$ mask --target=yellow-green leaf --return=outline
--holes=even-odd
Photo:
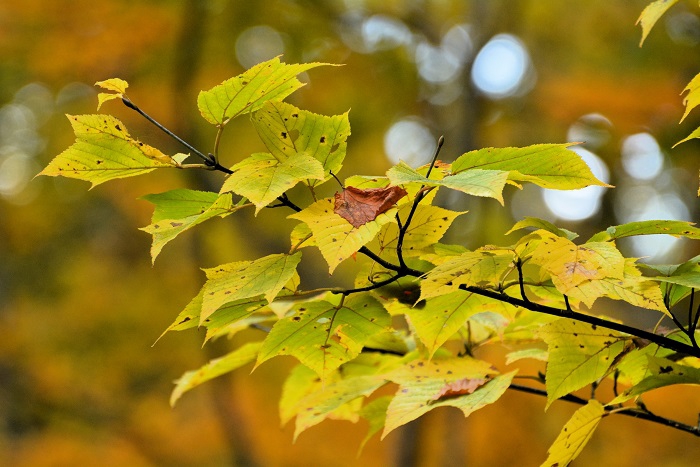
[[[549,355],[546,349],[538,348],[529,348],[516,351],[510,352],[506,355],[506,365],[509,365],[517,361],[524,359],[532,359],[544,362],[547,362],[549,359]]]
[[[448,294],[428,299],[418,307],[408,308],[406,314],[416,333],[426,347],[431,358],[437,350],[461,328],[471,316],[481,313],[492,312],[505,316],[514,315],[515,307],[502,302],[461,290],[457,291]]]
[[[697,74],[689,83],[683,91],[683,93],[688,91],[688,93],[684,99],[683,103],[686,107],[684,114],[681,119],[681,123],[685,119],[692,109],[696,108],[700,103],[700,74]]]
[[[640,24],[642,28],[642,35],[639,46],[641,46],[655,24],[668,9],[678,2],[678,0],[656,0],[645,7],[637,21],[636,24]]]
[[[261,108],[264,103],[271,100],[280,101],[304,85],[295,77],[300,73],[315,67],[332,64],[321,63],[287,64],[280,62],[279,56],[257,65],[237,76],[227,80],[207,91],[200,92],[198,99],[198,106],[201,114],[209,122],[216,125],[225,125],[231,119],[243,114],[255,111]]]
[[[482,249],[472,252],[467,252],[446,261],[428,272],[421,284],[421,299],[442,295],[458,290],[460,286],[497,286],[513,268],[514,255],[512,250],[505,249],[493,250]]]
[[[616,300],[623,300],[635,306],[656,310],[669,315],[659,283],[642,276],[641,272],[635,267],[635,260],[627,258],[625,262],[624,274],[623,278],[605,277],[601,279],[584,282],[568,290],[568,298],[573,301],[582,301],[590,308],[596,299],[604,296]]]
[[[353,227],[347,220],[334,212],[334,198],[325,198],[314,203],[300,212],[289,216],[289,217],[306,223],[313,233],[314,239],[329,267],[329,272],[332,273],[340,263],[354,254],[363,246],[373,240],[383,225],[392,222],[396,222],[394,216],[395,208],[379,215],[375,219],[364,224],[357,228]]]
[[[392,400],[392,396],[383,396],[373,400],[360,409],[359,415],[369,423],[368,431],[358,449],[358,456],[363,451],[364,447],[369,440],[384,427],[386,417],[386,413],[391,400]]]
[[[313,234],[311,230],[306,223],[298,223],[292,230],[290,234],[290,240],[291,246],[294,250],[305,247],[317,246],[315,239],[313,238]]]
[[[420,255],[428,248],[438,243],[454,220],[466,212],[457,212],[431,205],[418,205],[404,237],[402,252],[405,257],[411,257]],[[397,246],[399,231],[398,225],[393,222],[384,226],[377,237],[382,251],[389,249],[395,251]],[[412,208],[412,204],[405,204],[400,208],[398,213],[402,221],[406,220]]]
[[[214,312],[201,320],[200,325],[206,327],[205,343],[213,338],[224,335],[230,336],[249,327],[252,323],[260,323],[274,318],[274,314],[269,310],[267,300],[260,297],[254,297],[238,300],[225,304]]]
[[[645,377],[635,385],[625,391],[609,403],[612,404],[617,404],[638,396],[643,394],[651,390],[671,385],[680,384],[687,384],[700,385],[700,369],[684,365],[679,364],[670,360],[647,354],[648,363]]]
[[[593,242],[579,246],[565,238],[557,236],[547,231],[539,230],[535,233],[542,238],[542,242],[538,244],[531,255],[531,263],[541,266],[551,277],[552,282],[562,294],[567,294],[574,288],[587,281],[598,280],[605,278],[623,279],[624,273],[625,259],[612,243],[604,242]]]
[[[438,180],[427,178],[403,162],[402,162],[388,170],[387,175],[392,184],[399,185],[413,183],[419,183],[426,186],[444,186],[453,189],[475,196],[496,198],[503,205],[502,191],[508,178],[508,172],[500,170],[484,170],[478,169],[466,170],[459,173],[455,173]]]
[[[97,110],[99,110],[104,102],[114,99],[121,99],[125,93],[128,86],[127,82],[118,78],[112,78],[110,79],[96,82],[95,85],[107,90],[112,91],[112,93],[98,93],[98,105]]]
[[[367,397],[387,382],[382,377],[375,375],[367,375],[341,379],[333,383],[324,385],[321,389],[311,393],[298,402],[299,406],[296,420],[294,440],[304,431],[330,417],[333,411],[345,404],[361,397]]]
[[[204,292],[202,311],[200,317],[201,322],[223,305],[241,299],[262,296],[269,302],[273,300],[294,275],[297,266],[301,258],[301,252],[297,252],[291,255],[281,254],[268,255],[253,261],[234,262],[204,270],[208,279],[203,288]]]
[[[178,399],[186,392],[203,383],[221,375],[232,371],[254,360],[261,346],[262,342],[251,342],[221,357],[212,360],[197,370],[189,371],[182,375],[176,382],[176,386],[172,393],[170,400],[170,405],[174,406]]]
[[[151,257],[153,262],[166,244],[183,232],[213,217],[225,217],[248,205],[243,199],[234,205],[231,193],[218,194],[210,192],[204,192],[182,189],[177,189],[166,193],[146,195],[142,198],[156,205],[151,225],[139,229],[152,235]],[[168,215],[172,217],[163,217]]]
[[[700,229],[695,227],[694,223],[676,220],[647,220],[645,221],[638,221],[610,227],[603,231],[592,236],[587,242],[602,242],[631,236],[664,234],[676,237],[684,237],[692,239],[700,239]]]
[[[690,294],[693,289],[700,289],[700,256],[697,256],[679,265],[652,265],[644,264],[643,267],[663,275],[654,277],[648,279],[660,282],[662,295],[667,298],[669,307],[672,307]]]
[[[350,134],[350,127],[348,114],[329,116],[320,115],[299,109],[289,104],[282,102],[269,101],[264,104],[262,108],[253,115],[253,122],[261,138],[270,152],[279,160],[283,161],[297,153],[305,153],[319,161],[324,169],[325,177],[329,176],[331,172],[336,174],[340,171],[347,147],[347,139]],[[311,186],[317,183],[311,181]]]
[[[199,316],[201,309],[203,294],[202,290],[192,299],[185,308],[177,317],[171,325],[159,336],[154,345],[169,331],[179,331],[188,329],[199,326]]]
[[[300,362],[313,370],[323,379],[342,364],[358,356],[364,344],[371,336],[388,330],[391,319],[389,315],[375,299],[368,295],[354,295],[344,300],[342,304],[338,305],[324,301],[319,301],[300,304],[294,307],[295,314],[277,322],[265,340],[258,356],[256,367],[276,355],[291,355],[297,358]]]
[[[437,407],[450,406],[457,407],[467,416],[473,412],[497,400],[506,391],[515,372],[493,378],[469,394],[441,398],[446,386],[465,379],[484,380],[496,372],[489,363],[468,357],[457,358],[435,359],[430,361],[418,360],[410,362],[400,369],[386,376],[400,386],[399,387],[387,410],[382,439],[395,429],[421,416]]]
[[[263,208],[301,181],[308,179],[324,179],[324,169],[319,161],[305,153],[294,153],[281,162],[270,153],[258,153],[250,156],[232,167],[233,173],[226,180],[221,189],[221,193],[232,191],[247,198],[256,205],[256,214]]]
[[[578,237],[578,234],[569,230],[557,227],[549,221],[533,217],[526,217],[515,224],[506,234],[507,235],[515,231],[531,227],[548,231],[556,235],[557,236],[566,238],[569,240],[573,240]]]
[[[321,388],[324,383],[320,380],[315,372],[302,364],[298,364],[292,370],[285,381],[282,387],[282,392],[279,403],[279,413],[282,426],[286,425],[289,421],[297,415],[299,411],[299,402],[307,395]]]
[[[590,439],[597,427],[599,423],[606,413],[604,407],[597,400],[590,400],[586,405],[578,409],[564,427],[548,451],[548,457],[541,467],[563,467],[569,465],[581,452]]]
[[[616,357],[624,350],[629,338],[616,332],[589,324],[562,318],[542,327],[539,332],[540,337],[548,344],[549,360],[546,371],[547,408],[557,399],[579,389],[600,379],[607,374]]]
[[[674,148],[679,145],[692,139],[695,139],[700,138],[700,127],[698,127],[685,138],[679,141],[673,145],[673,149]],[[698,192],[698,196],[700,196],[700,189]]]
[[[486,170],[507,171],[509,180],[530,182],[545,188],[565,190],[577,189],[592,185],[609,186],[595,177],[585,162],[574,152],[567,149],[572,143],[562,144],[541,144],[520,148],[511,147],[505,148],[488,148],[467,152],[452,163],[452,172],[457,173],[467,170],[477,169]]]
[[[76,137],[75,143],[53,159],[39,175],[70,177],[91,182],[93,187],[109,180],[145,174],[159,168],[179,166],[176,162],[158,150],[139,141],[131,138],[123,123],[110,115],[68,115]]]

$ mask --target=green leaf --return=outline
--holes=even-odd
[[[700,289],[700,256],[697,256],[679,265],[651,265],[647,264],[641,265],[645,268],[654,271],[663,276],[649,277],[650,280],[661,282],[661,291],[663,296],[668,297],[668,306],[672,307],[690,294],[693,289]]]
[[[212,379],[221,375],[232,371],[250,362],[254,361],[262,343],[260,341],[246,344],[222,357],[211,360],[206,364],[197,370],[189,371],[182,375],[176,382],[176,386],[170,398],[170,405],[174,406],[178,399],[186,392]]]
[[[540,337],[548,344],[549,360],[546,371],[547,408],[557,399],[581,388],[600,379],[607,374],[616,357],[623,352],[629,338],[610,330],[573,320],[561,318],[541,328],[539,332]]]
[[[428,299],[425,303],[418,307],[409,308],[406,313],[410,322],[414,327],[417,334],[426,347],[431,358],[437,350],[461,328],[469,318],[479,313],[494,312],[504,316],[510,316],[514,314],[514,307],[502,302],[461,290],[456,291],[448,294]]]
[[[531,227],[544,230],[554,234],[557,236],[565,238],[572,241],[579,236],[578,234],[569,230],[557,227],[549,221],[533,217],[526,217],[522,220],[517,222],[505,235],[507,235],[515,231]]]
[[[186,189],[175,189],[162,193],[145,195],[141,198],[153,204],[154,210],[151,221],[154,223],[164,220],[173,219],[179,219],[201,214],[215,202],[219,198],[219,194],[212,192],[199,191]]]
[[[56,157],[38,175],[69,177],[91,182],[92,187],[113,179],[129,177],[144,174],[159,168],[180,166],[173,159],[154,148],[131,138],[122,122],[109,115],[68,115],[76,137],[75,143]]]
[[[142,198],[156,205],[151,224],[140,229],[152,235],[151,257],[153,262],[166,244],[183,232],[207,220],[218,216],[223,218],[248,205],[243,199],[234,205],[231,193],[225,193],[221,195],[209,192],[204,192],[182,189],[177,189],[166,193],[147,195]]]
[[[577,410],[566,424],[555,441],[548,451],[549,456],[542,466],[551,467],[567,466],[575,459],[576,459],[590,439],[602,418],[606,415],[604,407],[597,400],[589,400],[587,404]]]
[[[339,173],[346,153],[348,136],[351,134],[348,114],[329,116],[320,115],[305,111],[283,102],[266,102],[261,109],[254,114],[252,119],[258,133],[268,149],[278,160],[283,161],[297,153],[304,153],[316,159],[323,166],[324,178],[329,177],[331,172],[335,174]],[[309,185],[313,185],[317,182],[313,181]]]
[[[496,373],[489,363],[468,357],[460,358],[434,359],[430,361],[418,360],[408,363],[405,367],[387,375],[393,381],[397,383],[399,387],[387,410],[385,425],[382,436],[382,440],[393,430],[413,420],[438,407],[451,406],[459,408],[467,416],[479,409],[498,400],[508,387],[515,372],[501,375],[489,380],[487,376]],[[460,395],[449,395],[449,388],[456,383],[463,382],[469,384],[471,379],[474,388],[473,392]]]
[[[609,403],[612,404],[618,404],[643,394],[651,390],[671,385],[680,384],[687,384],[700,385],[700,369],[676,363],[670,360],[647,354],[646,356],[648,360],[646,375],[641,381],[625,391]]]
[[[295,77],[300,73],[315,67],[332,64],[320,63],[292,64],[281,63],[278,56],[268,61],[259,64],[239,75],[227,80],[207,91],[200,92],[197,101],[200,112],[207,121],[216,125],[225,125],[233,118],[243,114],[253,112],[261,108],[265,102],[273,100],[278,101],[282,100],[304,85]]]
[[[428,186],[443,186],[460,191],[473,196],[488,197],[495,198],[503,205],[502,191],[508,178],[508,172],[500,170],[486,170],[474,169],[450,175],[438,180],[428,179],[402,161],[396,166],[392,167],[386,174],[393,185],[398,185],[412,183],[418,183]]]
[[[267,307],[268,303],[265,299],[258,297],[253,297],[234,301],[224,305],[200,321],[200,326],[205,326],[207,330],[204,342],[206,342],[221,335],[231,335],[246,328],[253,323],[257,323],[269,320],[274,316]],[[268,313],[261,314],[264,310]]]
[[[681,119],[681,123],[685,119],[692,109],[700,105],[700,74],[697,74],[689,83],[683,91],[683,93],[688,91],[688,93],[684,99],[683,103],[686,107],[684,114]],[[691,137],[682,140],[685,141]],[[680,143],[679,141],[674,147]],[[695,134],[698,130],[692,133]]]
[[[258,153],[250,156],[232,167],[233,173],[226,180],[221,189],[221,193],[232,191],[249,199],[256,205],[256,214],[262,209],[301,181],[308,179],[324,179],[324,169],[319,161],[305,153],[296,153],[281,162],[276,159],[272,154],[264,153]]]
[[[301,259],[301,252],[297,252],[291,255],[281,254],[269,255],[253,261],[234,262],[204,270],[208,279],[203,288],[204,292],[203,303],[200,320],[204,320],[223,305],[241,299],[262,296],[269,302],[273,300],[294,275],[298,264]]]
[[[294,307],[295,314],[277,322],[265,340],[257,360],[256,367],[273,357],[279,355],[291,355],[297,358],[300,362],[313,370],[324,380],[328,375],[342,364],[358,356],[364,344],[371,336],[388,330],[391,320],[389,315],[375,299],[368,295],[354,295],[344,300],[340,306],[324,301],[303,303]]]
[[[325,198],[314,203],[298,213],[289,216],[289,217],[306,223],[313,233],[314,239],[329,267],[329,272],[332,273],[340,263],[355,253],[363,246],[373,240],[383,225],[395,221],[395,208],[377,216],[374,220],[366,223],[357,228],[353,227],[347,220],[334,212],[334,200],[330,198]]]
[[[564,190],[577,189],[592,185],[610,187],[594,176],[585,162],[574,152],[566,148],[574,143],[562,144],[541,144],[520,148],[487,148],[469,152],[459,157],[452,165],[452,172],[457,173],[467,170],[475,169],[505,171],[509,172],[508,180],[531,182],[545,188]]]
[[[466,212],[457,212],[430,205],[418,205],[404,237],[402,252],[405,258],[421,255],[427,249],[438,243],[456,218]],[[384,226],[377,238],[382,251],[387,250],[396,251],[399,233],[398,225],[393,222]],[[400,208],[398,213],[402,221],[406,220],[412,208],[412,204],[405,204]]]
[[[118,78],[114,78],[96,82],[95,85],[107,90],[112,91],[112,93],[98,93],[98,103],[97,110],[99,110],[104,102],[114,99],[121,99],[129,86],[127,82]]]
[[[512,250],[504,249],[489,250],[483,249],[472,252],[467,252],[452,258],[429,271],[421,283],[421,299],[442,295],[458,290],[460,286],[475,286],[498,285],[508,273],[513,270],[514,255]]]
[[[648,220],[646,221],[638,221],[611,227],[592,236],[587,242],[600,242],[613,240],[630,236],[664,234],[676,237],[684,237],[692,239],[700,239],[700,229],[696,228],[693,223],[675,220]]]

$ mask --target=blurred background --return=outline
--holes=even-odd
[[[136,229],[150,223],[151,205],[138,197],[181,187],[219,190],[221,174],[166,171],[108,183],[89,191],[87,182],[33,176],[75,139],[64,114],[95,113],[95,81],[116,77],[130,81],[129,97],[147,112],[206,153],[213,148],[215,130],[197,114],[197,91],[207,89],[261,61],[281,54],[285,62],[320,61],[346,65],[314,69],[300,78],[309,84],[290,97],[289,102],[317,113],[338,114],[350,109],[352,132],[342,178],[358,173],[379,176],[401,159],[415,166],[428,162],[440,134],[447,139],[440,158],[449,161],[474,148],[578,141],[576,149],[598,177],[616,189],[590,188],[575,192],[544,192],[535,186],[507,190],[506,208],[491,199],[441,198],[443,206],[470,212],[448,232],[448,241],[475,247],[488,243],[510,244],[516,236],[502,237],[517,218],[539,216],[587,236],[610,225],[645,219],[697,220],[698,142],[670,147],[700,125],[700,113],[692,113],[681,126],[681,90],[700,69],[700,12],[695,1],[681,1],[658,24],[640,50],[637,17],[649,0],[570,0],[562,3],[533,0],[280,0],[258,1],[206,0],[3,0],[0,4],[0,464],[17,466],[296,465],[538,465],[575,406],[559,401],[544,415],[544,398],[515,393],[465,419],[456,409],[439,409],[382,442],[373,438],[358,458],[357,451],[367,427],[338,421],[325,422],[292,441],[293,423],[281,428],[276,404],[292,359],[278,358],[249,374],[246,368],[193,390],[171,410],[168,400],[174,379],[249,338],[248,332],[202,346],[203,334],[194,330],[169,334],[152,344],[202,286],[201,268],[289,249],[280,210],[264,210],[256,219],[248,212],[204,224],[168,245],[153,267],[149,256],[150,236]],[[688,434],[625,417],[605,419],[578,464],[696,466],[700,443]],[[699,252],[697,244],[667,237],[648,237],[619,244],[625,254],[656,263],[680,262]],[[696,423],[700,402],[692,387],[655,391],[646,401],[651,409],[690,424]],[[249,120],[233,121],[222,142],[222,162],[227,166],[263,148]],[[102,109],[121,119],[134,136],[171,154],[183,149],[115,100]],[[339,282],[350,281],[352,266],[339,269]]]

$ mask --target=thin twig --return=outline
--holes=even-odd
[[[408,216],[399,230],[397,245],[396,249],[400,267],[403,269],[407,268],[402,252],[404,239],[416,211],[419,203],[423,200],[426,195],[424,190],[425,186],[423,185],[416,195]],[[444,136],[439,137],[436,148],[428,170],[426,174],[426,178],[429,178],[431,172],[437,160],[437,158],[444,143]]]

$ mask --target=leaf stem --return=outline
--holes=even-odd
[[[127,107],[135,111],[168,135],[174,139],[204,161],[205,165],[212,170],[218,170],[228,174],[234,173],[229,169],[218,164],[218,163],[213,155],[206,155],[188,143],[158,122],[132,102],[128,97],[123,96],[122,101]]]

